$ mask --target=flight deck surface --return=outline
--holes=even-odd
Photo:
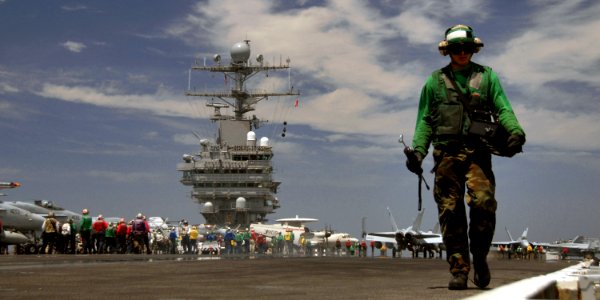
[[[488,259],[493,278],[488,289],[480,290],[470,280],[468,289],[461,291],[448,291],[447,284],[449,279],[448,266],[445,260],[435,259],[329,257],[299,258],[266,258],[252,259],[232,258],[226,259],[187,255],[68,255],[28,256],[6,255],[0,257],[0,295],[5,299],[188,299],[390,299],[462,299],[513,282],[530,277],[554,272],[578,263],[577,261],[558,261],[548,262],[529,260]]]

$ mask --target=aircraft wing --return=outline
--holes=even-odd
[[[441,238],[441,234],[437,233],[429,232],[420,232],[418,233],[413,235],[414,238],[419,239],[437,238]]]
[[[515,245],[519,246],[519,245],[523,247],[527,247],[528,244],[531,244],[526,240],[522,240],[520,241],[494,241],[490,244],[494,247],[497,247],[501,245],[507,246],[508,245],[514,246]],[[532,245],[537,246],[538,244],[531,243]]]
[[[384,243],[391,243],[396,244],[396,232],[375,232],[373,233],[368,233],[365,238],[368,241],[372,241]]]
[[[591,248],[590,244],[574,244],[570,243],[572,244],[547,244],[546,248],[550,248],[556,250],[561,250],[565,248],[572,250],[583,251],[590,250]]]
[[[437,235],[439,236],[435,236],[424,238],[423,237],[423,242],[427,244],[441,244],[443,243],[443,239],[441,235]]]

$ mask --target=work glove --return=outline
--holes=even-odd
[[[422,175],[423,171],[422,166],[423,156],[421,153],[417,152],[412,149],[408,148],[404,148],[404,152],[407,158],[406,163],[406,165],[409,171],[418,175]]]
[[[513,135],[510,135],[507,141],[507,151],[508,157],[511,157],[518,153],[522,152],[522,146],[524,145],[525,141],[525,136],[523,135],[511,134]]]

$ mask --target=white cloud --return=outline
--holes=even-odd
[[[555,81],[564,82],[580,82],[600,87],[600,74],[596,71],[600,66],[600,41],[597,37],[600,30],[600,21],[597,17],[600,13],[600,3],[594,2],[584,9],[582,1],[570,1],[566,2],[556,2],[552,5],[540,5],[531,18],[532,24],[523,29],[518,35],[506,43],[506,49],[496,57],[491,57],[491,64],[496,66],[507,78],[507,82],[529,90],[535,91],[545,85]]]
[[[162,90],[158,91],[156,94],[140,95],[119,94],[111,88],[107,91],[89,87],[72,87],[50,84],[44,84],[42,90],[36,94],[48,98],[59,99],[76,103],[86,103],[86,104],[123,109],[129,109],[149,111],[157,115],[170,116],[197,117],[196,112],[190,110],[189,105],[185,100],[181,100],[184,96]]]
[[[600,147],[600,129],[596,124],[600,124],[600,115],[593,113],[586,114],[563,111],[553,111],[542,108],[526,108],[522,105],[519,105],[514,108],[527,134],[527,144],[539,145],[543,145],[551,149],[559,149],[571,151],[597,151]]]
[[[70,41],[68,41],[61,44],[63,47],[72,52],[79,53],[82,51],[86,48],[86,45],[82,43],[78,42]]]
[[[274,122],[285,120],[327,132],[333,137],[360,139],[375,136],[369,141],[376,143],[389,140],[401,133],[410,136],[414,128],[418,95],[425,78],[430,72],[430,60],[423,58],[406,61],[404,52],[429,49],[441,39],[448,17],[482,21],[487,17],[484,0],[462,0],[441,4],[435,1],[405,2],[400,4],[397,15],[388,16],[361,1],[329,1],[322,5],[293,10],[273,12],[272,3],[265,1],[210,1],[197,4],[189,15],[166,29],[167,34],[184,40],[191,45],[197,45],[210,33],[212,45],[203,45],[219,50],[225,59],[233,42],[248,38],[252,41],[253,56],[261,52],[269,64],[277,64],[289,56],[292,60],[292,71],[302,79],[294,84],[301,92],[299,109],[292,108],[295,98],[259,103],[260,116]],[[491,53],[484,53],[486,60],[503,78],[503,84],[525,98],[543,97],[548,105],[536,110],[517,100],[513,103],[518,117],[527,131],[530,144],[567,149],[597,150],[600,145],[588,141],[597,139],[597,131],[581,122],[597,122],[596,115],[575,113],[574,104],[563,103],[560,112],[553,111],[568,92],[550,92],[544,86],[554,82],[572,81],[598,88],[600,76],[596,70],[600,60],[599,41],[595,36],[600,29],[600,23],[595,16],[600,15],[600,5],[581,2],[539,6],[534,12],[531,23],[505,42],[506,49],[496,56]],[[71,101],[119,108],[147,110],[159,115],[197,117],[198,110],[190,110],[189,103],[178,94],[166,91],[143,95],[131,95],[115,90],[47,84],[39,95]],[[268,78],[269,82],[260,80],[255,87],[279,91],[287,89],[286,79]],[[577,134],[565,136],[567,131],[586,127]],[[179,142],[190,143],[185,137],[174,137]],[[390,47],[389,40],[399,41]],[[549,119],[563,122],[550,124]],[[581,10],[582,3],[590,6]],[[586,103],[595,100],[583,99]]]
[[[279,54],[291,57],[293,70],[309,78],[297,83],[301,91],[301,108],[290,111],[287,119],[299,124],[306,124],[316,129],[345,134],[392,135],[397,136],[398,132],[412,130],[416,113],[416,99],[425,78],[431,71],[425,68],[427,61],[402,61],[402,54],[410,45],[435,44],[439,41],[447,24],[442,25],[438,20],[442,20],[441,15],[463,16],[476,15],[480,18],[486,18],[481,12],[482,1],[472,0],[440,5],[434,1],[425,1],[414,4],[410,2],[401,4],[399,16],[385,18],[378,9],[359,1],[328,1],[325,6],[316,6],[274,13],[267,1],[211,1],[197,5],[187,17],[167,29],[168,33],[195,45],[207,32],[220,33],[210,40],[219,49],[229,49],[233,42],[246,37],[256,42],[252,44],[253,53],[264,53],[267,62],[271,62],[268,55]],[[406,47],[385,48],[384,43],[393,39],[407,39]],[[322,84],[326,90],[303,90],[303,82]],[[262,104],[261,111],[277,110],[268,104]],[[404,106],[411,106],[410,111],[399,111],[398,107],[404,102]],[[228,53],[221,53],[224,58],[228,58]],[[394,60],[382,60],[391,56]],[[438,18],[433,18],[433,10]]]
[[[60,9],[67,11],[75,11],[86,10],[88,9],[87,6],[83,5],[64,5],[60,7],[62,8]]]
[[[0,82],[0,94],[12,93],[16,93],[19,92],[19,89],[15,87],[8,83],[4,82]]]

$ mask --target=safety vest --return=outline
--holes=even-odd
[[[57,231],[56,228],[57,222],[55,219],[49,218],[45,220],[44,231],[44,232],[49,233],[53,233]]]
[[[133,228],[134,233],[145,233],[146,231],[146,227],[144,221],[141,219],[137,219],[134,221]]]
[[[488,100],[489,76],[491,70],[487,67],[472,63],[472,73],[468,81],[469,94],[473,95],[465,108],[448,76],[446,74],[445,70],[451,71],[449,66],[433,72],[432,76],[438,83],[438,87],[435,94],[435,102],[432,108],[432,116],[434,128],[434,135],[437,137],[458,136],[467,134],[471,122],[469,116],[469,110],[482,109],[489,106]],[[467,91],[462,91],[464,95]]]
[[[284,238],[286,241],[290,241],[291,239],[291,232],[286,232],[284,236]]]

